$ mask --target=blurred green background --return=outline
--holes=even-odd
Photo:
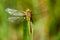
[[[27,29],[27,22],[25,21],[18,24],[16,21],[15,23],[11,23],[9,24],[8,20],[9,14],[5,11],[6,8],[12,8],[12,9],[16,9],[16,10],[22,10],[22,11],[26,11],[27,8],[29,8],[32,11],[32,28],[33,28],[33,35],[32,35],[33,37],[32,38],[33,38],[33,40],[60,40],[60,3],[59,4],[60,0],[0,0],[0,40],[17,40],[18,37],[18,40],[31,40],[31,38],[30,39],[27,39],[27,37],[26,36],[28,36],[28,38],[30,37],[29,35],[25,35],[25,34],[23,30],[24,30],[24,27],[26,28],[26,30],[25,30],[28,33],[28,31],[27,30],[29,30],[29,29]],[[26,25],[24,26],[24,23],[25,23]],[[25,37],[25,38],[22,38]],[[26,22],[26,23],[25,22]],[[24,34],[24,35],[23,34]],[[19,35],[19,36],[18,36]]]

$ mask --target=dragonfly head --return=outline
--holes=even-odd
[[[31,10],[28,8],[26,11],[27,16],[26,14],[26,16],[28,21],[30,21],[31,15]]]

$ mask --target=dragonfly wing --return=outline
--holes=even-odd
[[[13,14],[15,16],[26,16],[24,13],[20,12]]]
[[[23,22],[24,20],[24,18],[16,17],[9,17],[8,20],[10,23],[19,22]]]
[[[11,15],[16,16],[25,16],[26,15],[25,12],[21,12],[17,10],[8,8],[7,7],[6,12],[7,12]]]
[[[9,16],[8,21],[13,23],[14,22],[20,17],[10,17]]]
[[[7,12],[11,15],[14,14],[15,11],[18,11],[13,9],[7,8],[6,11]]]

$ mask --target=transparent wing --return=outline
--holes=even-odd
[[[9,17],[8,20],[10,23],[19,22],[23,22],[24,21],[24,17],[19,18],[21,17]]]
[[[8,8],[7,7],[6,12],[10,14],[10,15],[17,16],[25,16],[27,14],[25,12],[21,12],[17,10]]]

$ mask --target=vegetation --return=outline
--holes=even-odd
[[[32,40],[60,40],[60,2],[59,4],[60,0],[0,0],[0,40],[31,40],[32,37]],[[32,19],[31,17],[32,25],[31,25],[33,29],[33,35],[30,35],[29,30],[28,26],[29,28],[27,20],[25,18],[23,22],[17,21],[13,22],[15,23],[10,23],[8,20],[9,17],[12,17],[4,10],[7,8],[15,9],[21,11],[26,11],[27,7],[28,8],[33,12],[31,13],[32,15],[31,14]]]

